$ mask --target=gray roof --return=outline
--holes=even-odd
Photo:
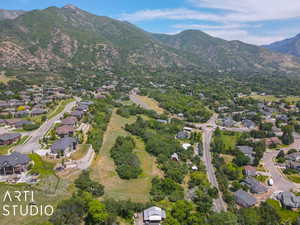
[[[236,191],[234,194],[235,199],[237,203],[238,204],[244,207],[250,207],[256,204],[256,200],[253,196],[246,192],[240,189],[241,190]]]
[[[177,133],[176,137],[179,139],[189,139],[190,137],[190,133],[186,131],[181,131]]]
[[[295,196],[293,193],[289,192],[282,192],[277,195],[277,198],[281,203],[283,205],[286,207],[295,208],[300,208],[300,196]]]
[[[268,189],[258,181],[255,178],[251,177],[247,177],[244,181],[243,183],[247,185],[250,188],[251,192],[256,193],[262,193],[267,192]]]
[[[249,128],[254,127],[255,127],[255,123],[252,121],[248,119],[243,120],[242,122],[244,125],[245,126]]]
[[[158,207],[154,206],[152,207],[151,207],[143,211],[144,221],[149,221],[150,219],[150,217],[154,217],[157,216],[163,218],[161,219],[165,219],[166,218],[166,214],[165,210],[162,209]]]
[[[298,161],[300,158],[300,152],[296,152],[289,154],[285,156],[286,159],[294,161]]]
[[[251,155],[256,153],[253,151],[253,147],[247,146],[237,146],[237,147],[240,151],[246,155]]]
[[[0,156],[0,168],[9,167],[9,166],[13,166],[13,167],[20,164],[24,165],[30,162],[31,160],[28,156],[17,152],[14,152],[9,155],[6,155]]]
[[[7,141],[17,138],[21,137],[21,134],[17,133],[3,133],[5,134],[1,134],[0,137],[0,141]]]
[[[77,142],[75,138],[71,137],[64,137],[64,138],[57,140],[51,147],[51,151],[56,153],[60,151],[64,151],[68,148],[71,147],[71,149],[76,142]]]

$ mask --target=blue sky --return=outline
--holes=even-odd
[[[60,7],[69,4],[73,4],[82,9],[98,15],[103,15],[123,20],[126,20],[150,32],[174,34],[187,29],[198,29],[217,37],[223,38],[227,40],[240,40],[248,43],[257,44],[265,44],[294,36],[300,32],[300,0],[7,0],[0,1],[0,8],[5,9],[21,9],[25,10],[38,9],[42,9],[51,6],[56,6]]]

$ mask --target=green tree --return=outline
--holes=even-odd
[[[87,224],[94,225],[100,225],[105,224],[109,216],[104,204],[97,200],[93,200],[89,202],[88,207],[88,215],[86,221],[87,219]]]

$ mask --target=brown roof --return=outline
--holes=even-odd
[[[62,120],[61,123],[64,125],[73,125],[77,122],[77,118],[72,116],[71,116],[69,117],[68,117]]]
[[[254,171],[255,173],[256,169],[256,168],[252,166],[247,165],[243,167],[245,168],[243,169],[250,171]]]
[[[66,135],[70,133],[74,132],[74,128],[72,126],[68,125],[64,125],[64,126],[59,127],[56,129],[56,133],[59,135]]]

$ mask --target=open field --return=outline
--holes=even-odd
[[[135,137],[136,145],[136,149],[134,150],[141,162],[141,167],[143,171],[142,175],[138,179],[124,180],[120,179],[115,170],[115,165],[113,161],[110,156],[110,151],[114,144],[117,137],[120,136],[125,136],[129,134],[122,128],[128,123],[133,123],[136,119],[135,117],[131,117],[127,119],[120,116],[116,114],[116,110],[114,110],[106,132],[104,136],[103,144],[98,157],[97,157],[92,166],[92,172],[91,174],[93,179],[102,183],[105,187],[105,197],[111,197],[117,199],[130,199],[137,202],[145,202],[149,200],[149,193],[151,186],[151,181],[153,177],[161,174],[160,170],[156,167],[155,158],[153,157],[145,151],[145,147],[143,141],[140,139]]]
[[[227,150],[231,148],[232,149],[233,149],[237,146],[236,145],[238,138],[238,133],[235,133],[237,134],[230,136],[232,135],[227,135],[223,133],[225,132],[222,132],[222,136],[221,137],[225,145],[225,147]]]
[[[145,103],[148,107],[148,108],[153,110],[159,114],[163,114],[164,113],[164,109],[162,109],[159,105],[159,103],[155,100],[146,96],[144,96],[136,95],[135,97],[140,101]]]
[[[220,155],[224,160],[226,164],[231,163],[233,161],[234,157],[234,156],[226,154],[220,154]]]
[[[274,206],[273,207],[276,211],[280,217],[284,225],[285,224],[292,224],[292,222],[296,221],[298,216],[298,212],[282,208],[280,205],[281,204],[277,201],[272,199],[268,199],[267,201],[270,205]]]

